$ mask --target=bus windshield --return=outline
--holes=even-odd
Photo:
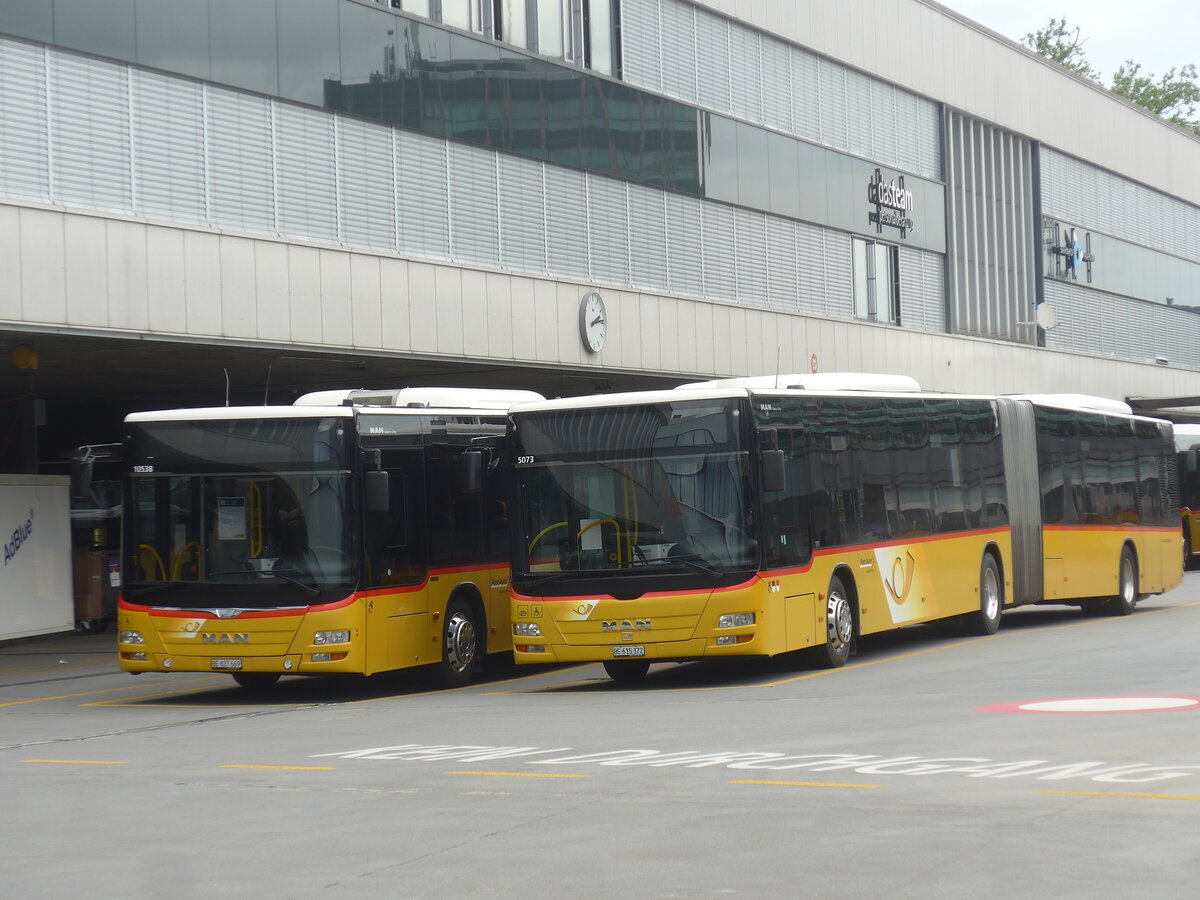
[[[347,591],[355,586],[358,572],[351,467],[353,441],[349,418],[269,418],[253,420],[203,420],[130,423],[128,437],[130,476],[126,495],[125,596],[133,602],[168,607],[201,603],[245,608],[307,605],[328,590]]]
[[[749,458],[743,432],[747,416],[739,400],[681,400],[646,405],[522,413],[514,418],[516,443],[511,452],[516,463],[520,525],[516,555],[516,574],[538,576],[553,573],[604,573],[645,574],[673,571],[706,572],[717,577],[731,570],[753,569],[759,559],[750,521]]]

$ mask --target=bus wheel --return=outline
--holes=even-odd
[[[999,628],[1003,603],[1003,590],[997,565],[991,553],[984,553],[981,568],[979,594],[980,594],[980,610],[967,614],[964,620],[968,633],[979,636],[995,634]]]
[[[1131,549],[1127,546],[1122,549],[1119,572],[1119,588],[1117,596],[1109,599],[1106,606],[1109,615],[1118,616],[1124,616],[1132,613],[1138,598],[1138,576],[1136,564]]]
[[[280,678],[279,673],[259,672],[240,672],[232,674],[234,681],[243,688],[253,691],[261,691],[272,687]]]
[[[457,687],[466,685],[473,675],[480,653],[478,632],[470,607],[463,600],[453,600],[447,605],[443,635],[443,659],[441,665],[441,680],[446,686]]]
[[[836,575],[831,579],[826,598],[826,642],[818,651],[818,664],[823,668],[835,668],[844,666],[849,657],[854,634],[854,621],[852,605],[841,579]]]
[[[629,683],[641,681],[647,673],[649,668],[649,662],[644,660],[615,660],[603,662],[605,671],[612,680],[621,683]]]

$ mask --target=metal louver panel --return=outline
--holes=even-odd
[[[697,67],[698,54],[696,28],[697,11],[692,6],[669,2],[661,6],[661,41],[660,56],[666,63],[662,68],[661,83],[663,93],[694,103],[699,99]]]
[[[659,0],[621,0],[621,53],[623,78],[627,83],[656,91],[662,91],[662,64],[663,54],[660,47]]]
[[[435,258],[448,259],[450,255],[448,200],[447,143],[406,132],[396,132],[396,172],[399,203],[399,247],[401,251]]]
[[[318,111],[282,104],[274,104],[277,165],[277,204],[280,232],[287,235],[322,241],[339,241],[336,195],[334,118]]]
[[[500,264],[504,267],[539,273],[546,271],[546,203],[545,164],[506,155],[499,155],[499,177]]]
[[[844,150],[849,144],[848,121],[847,117],[849,104],[847,89],[845,67],[821,57],[818,61],[818,98],[820,114],[819,127],[819,140],[823,143]]]
[[[496,266],[499,262],[497,161],[496,152],[451,142],[449,146],[451,255],[453,259]]]
[[[697,9],[696,17],[695,54],[702,63],[700,67],[699,104],[708,109],[720,112],[732,112],[730,73],[730,25],[727,19]]]
[[[623,182],[589,175],[586,176],[589,202],[591,275],[594,279],[615,284],[630,284],[630,255],[629,212],[627,185]]]
[[[141,214],[167,216],[171,218],[202,222],[208,221],[204,160],[204,88],[200,83],[173,78],[142,70],[133,70],[134,137],[133,146],[133,164],[136,175],[135,209]]]
[[[99,60],[56,53],[50,57],[50,100],[52,107],[53,192],[57,201],[70,205],[80,205],[112,210],[128,210],[132,203],[128,70]]]
[[[871,159],[881,158],[874,153],[874,138],[878,126],[871,118],[873,86],[869,77],[854,70],[845,70],[847,142],[845,146],[850,152]],[[823,114],[827,111],[823,108]]]
[[[674,292],[700,296],[704,294],[703,248],[702,243],[701,214],[702,203],[697,199],[668,192],[666,196],[666,225],[668,288]]]
[[[766,257],[769,262],[767,287],[769,306],[773,309],[791,312],[800,312],[798,259],[797,250],[797,222],[779,217],[768,217],[767,225]]]
[[[791,95],[793,99],[793,135],[812,141],[821,141],[821,101],[819,60],[814,54],[793,47],[790,51]]]
[[[343,242],[353,246],[393,250],[397,248],[396,221],[396,194],[393,137],[391,129],[358,120],[339,118],[337,124],[338,215]]]
[[[825,315],[832,317],[853,317],[853,297],[851,263],[851,239],[848,234],[830,231],[822,231],[821,235],[824,246],[824,266],[820,276],[822,286],[825,292]]]
[[[667,270],[666,221],[665,192],[634,185],[629,185],[630,283],[635,286],[661,291],[668,288]]]
[[[796,105],[792,90],[791,53],[787,45],[779,41],[764,38],[761,42],[762,58],[761,82],[763,107],[762,114],[762,123],[786,133],[793,133],[793,109]]]
[[[275,233],[274,143],[272,134],[270,101],[259,97],[213,89],[209,94],[208,132],[207,137],[210,210],[213,225],[243,231]]]
[[[901,324],[906,328],[935,332],[945,332],[944,260],[940,254],[926,252],[901,246],[899,252]]]
[[[703,238],[704,247],[703,264],[705,295],[716,299],[733,300],[737,297],[736,260],[732,251],[735,246],[734,208],[720,204],[710,203],[702,206]]]
[[[763,38],[759,32],[742,27],[730,26],[728,34],[727,54],[730,62],[730,84],[731,100],[730,107],[739,116],[757,123],[763,122],[763,57],[762,48]]]
[[[799,310],[810,315],[823,315],[827,313],[824,287],[825,251],[823,232],[818,227],[805,223],[797,222],[796,227],[797,255],[797,265],[799,285],[798,302]]]
[[[735,270],[737,289],[737,299],[742,302],[758,306],[768,306],[768,259],[766,251],[766,216],[760,213],[739,208],[735,212],[736,241]]]
[[[45,49],[27,44],[0,39],[0,195],[38,199],[50,199],[49,148]]]
[[[588,245],[588,198],[584,175],[577,171],[548,166],[546,170],[546,196],[555,198],[555,202],[547,204],[547,268],[550,273],[567,277],[585,278],[590,276]]]

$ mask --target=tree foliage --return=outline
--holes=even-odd
[[[1196,66],[1191,64],[1169,69],[1161,78],[1142,71],[1142,65],[1128,59],[1113,75],[1109,90],[1176,124],[1200,135],[1200,118],[1197,114],[1197,107],[1200,103],[1200,84]],[[1087,60],[1083,46],[1086,42],[1080,26],[1071,26],[1066,19],[1051,18],[1046,26],[1025,36],[1022,42],[1035,52],[1080,76],[1103,84],[1103,77]]]

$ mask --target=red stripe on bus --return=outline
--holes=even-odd
[[[329,603],[284,609],[247,610],[238,615],[240,619],[257,618],[267,618],[302,615],[315,611],[326,611],[348,607],[361,599],[362,594],[354,593],[343,599]],[[118,608],[130,612],[146,613],[152,616],[166,618],[218,618],[207,610],[195,609],[161,609],[145,605],[132,603],[121,597],[118,601]]]

